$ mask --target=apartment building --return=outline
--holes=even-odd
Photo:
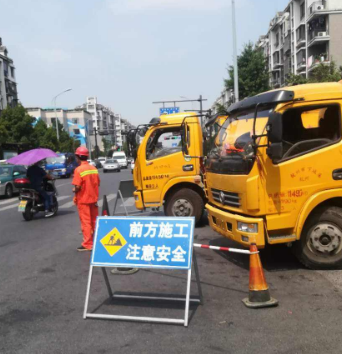
[[[103,105],[98,103],[97,97],[93,96],[91,97],[87,97],[86,103],[76,108],[82,108],[86,110],[91,114],[93,127],[94,129],[95,127],[99,135],[97,139],[98,146],[102,151],[104,148],[102,138],[105,138],[111,144],[112,148],[119,147],[121,149],[125,141],[125,132],[133,125],[121,117],[121,114],[116,114],[109,108]],[[95,142],[95,135],[93,134],[91,138],[93,144]]]
[[[291,0],[284,11],[277,13],[270,23],[267,35],[261,36],[256,44],[264,53],[270,75],[270,87],[277,88],[285,85],[286,77],[291,73],[309,78],[313,69],[320,63],[329,64],[331,60],[334,60],[338,66],[342,64],[342,0],[324,0],[320,1],[308,0]]]
[[[37,122],[42,119],[48,126],[52,126],[56,119],[57,118],[62,125],[65,131],[69,133],[69,135],[77,140],[79,140],[81,145],[86,145],[89,149],[93,150],[95,145],[90,138],[90,133],[93,129],[92,125],[93,123],[91,114],[84,109],[81,108],[68,110],[59,108],[55,110],[50,108],[44,109],[37,107],[32,107],[30,108],[25,108],[28,114],[36,119],[36,123]]]
[[[8,106],[13,107],[17,105],[18,101],[17,87],[15,73],[15,67],[12,59],[8,58],[8,51],[6,47],[2,43],[2,39],[0,36],[0,112]]]
[[[219,105],[224,107],[227,109],[233,103],[234,99],[234,95],[233,90],[229,90],[226,89],[222,90],[220,95],[214,102],[211,108],[212,114],[216,114],[218,111],[218,109],[217,109]]]

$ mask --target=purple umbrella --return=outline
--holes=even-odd
[[[38,149],[33,149],[20,154],[7,160],[8,163],[16,165],[27,165],[25,166],[31,165],[46,158],[51,157],[55,157],[59,156],[56,153],[49,149],[41,148],[36,148]]]

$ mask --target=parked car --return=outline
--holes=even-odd
[[[104,163],[103,168],[103,172],[106,173],[108,171],[113,171],[120,172],[121,168],[120,169],[120,165],[118,161],[114,159],[109,159]]]
[[[114,152],[113,155],[113,159],[118,160],[119,163],[121,168],[127,168],[128,165],[126,156],[125,152]]]
[[[96,167],[96,164],[94,160],[89,159],[87,160],[89,164],[95,167]]]
[[[53,157],[49,158],[46,159],[45,170],[49,173],[53,175],[55,177],[62,177],[69,178],[73,173],[75,169],[78,165],[76,161],[75,155],[71,153],[59,153],[57,157]]]
[[[98,160],[100,163],[103,168],[104,163],[106,162],[106,158],[104,157],[99,157]]]
[[[96,165],[94,166],[98,169],[103,167],[102,166],[101,162],[97,159],[94,160],[94,161]]]
[[[15,187],[14,182],[15,179],[20,178],[25,178],[26,176],[26,171],[27,171],[25,167],[21,165],[13,165],[1,164],[0,167],[0,195],[5,196],[9,198],[12,197],[14,192],[19,192],[19,190]]]

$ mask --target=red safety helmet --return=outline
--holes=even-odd
[[[75,154],[81,156],[89,156],[89,152],[87,148],[83,146],[81,146],[77,148]]]

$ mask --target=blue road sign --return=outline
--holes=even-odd
[[[91,260],[91,264],[95,266],[132,267],[187,269],[191,268],[192,247],[193,243],[194,217],[188,217],[184,218],[176,217],[98,217],[97,221],[94,239],[94,245]]]
[[[163,107],[165,108],[160,108],[160,115],[164,114],[168,114],[179,113],[180,111],[180,107]]]

